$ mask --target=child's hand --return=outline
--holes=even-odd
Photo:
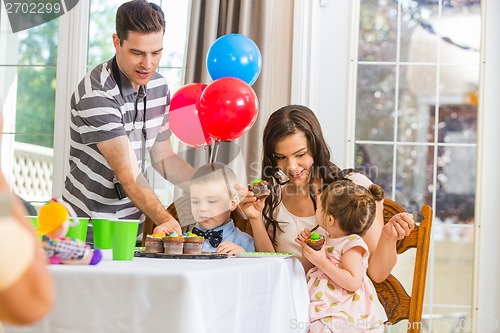
[[[304,242],[301,244],[302,248],[302,252],[304,257],[310,262],[314,265],[318,267],[321,267],[323,263],[327,262],[328,260],[326,256],[325,246],[326,242],[325,243],[319,251],[314,250],[314,249],[309,246]],[[306,229],[305,230],[309,231],[310,230]]]
[[[221,242],[217,248],[215,253],[224,253],[230,255],[234,255],[240,253],[246,252],[242,247],[232,242]]]
[[[310,230],[306,228],[298,235],[297,236],[295,240],[297,243],[301,245],[306,242],[307,239],[311,236],[311,232]]]

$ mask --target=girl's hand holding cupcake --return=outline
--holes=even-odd
[[[298,244],[302,245],[302,244],[306,243],[307,240],[311,235],[312,234],[310,230],[306,228],[302,232],[298,234],[295,240]]]
[[[326,256],[325,245],[327,243],[324,243],[320,250],[316,250],[311,247],[304,242],[301,244],[302,248],[302,253],[305,258],[314,265],[320,268],[322,268],[329,264],[329,262]]]

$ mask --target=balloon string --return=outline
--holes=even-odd
[[[214,156],[212,162],[215,162],[217,159],[220,143],[220,141],[218,140],[213,140],[215,141],[214,152]]]
[[[203,148],[207,159],[207,162],[211,161],[210,160],[211,149],[210,145],[205,144]]]
[[[208,146],[207,144],[208,152],[208,156],[207,163],[210,163],[212,158],[212,144],[211,142]]]
[[[209,159],[208,161],[209,163],[213,162],[214,153],[215,149],[215,141],[214,141],[209,145],[208,149],[209,147]]]

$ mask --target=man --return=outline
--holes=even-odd
[[[160,7],[144,0],[134,0],[123,4],[118,8],[116,16],[116,34],[112,35],[116,53],[115,57],[93,69],[81,82],[71,98],[71,117],[70,172],[66,178],[63,199],[73,206],[78,216],[127,218],[138,219],[144,214],[151,218],[157,226],[154,231],[168,234],[181,231],[180,225],[165,209],[145,178],[147,154],[151,157],[152,166],[171,183],[187,182],[193,172],[193,168],[173,152],[170,143],[167,107],[170,103],[170,93],[165,79],[156,71],[162,54],[165,25],[164,15]]]

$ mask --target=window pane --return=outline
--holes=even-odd
[[[440,94],[447,98],[454,98],[462,102],[467,102],[468,95],[466,94],[472,91],[476,91],[478,87],[479,77],[479,58],[475,65],[468,66],[464,65],[460,66],[441,66],[439,74],[440,84],[439,82]]]
[[[443,316],[437,316],[432,320],[433,332],[448,332],[453,331],[453,328],[457,328],[457,315],[462,316],[462,322],[458,323],[465,326],[463,332],[481,332],[481,330],[471,330],[468,324],[472,322],[470,307],[472,303],[473,270],[474,268],[474,250],[472,242],[464,242],[453,240],[435,240],[432,245],[434,248],[430,260],[434,263],[431,277],[428,273],[428,282],[432,283],[433,287],[433,293],[432,297],[434,305],[432,309],[433,314],[443,314]],[[429,309],[424,309],[425,313],[429,313]],[[433,229],[437,226],[433,223]]]
[[[393,154],[393,145],[360,144],[356,146],[356,150],[355,167],[356,169],[365,173],[367,177],[384,188],[386,198],[392,196]]]
[[[441,40],[440,56],[441,55],[440,61],[446,63],[466,63],[475,65],[479,63],[479,57],[481,26],[481,11],[480,0],[464,0],[458,1],[450,1],[452,5],[445,6],[443,5],[441,9],[442,13],[440,18],[435,28]],[[439,17],[436,11],[434,17]]]
[[[461,104],[457,105],[440,105],[439,111],[438,141],[446,143],[476,143],[477,135],[476,137],[477,123],[477,108],[467,104]],[[474,155],[470,158],[473,159]]]
[[[394,132],[395,86],[395,75],[396,67],[387,65],[358,65],[357,92],[356,127],[356,140],[369,140],[392,141]]]
[[[436,104],[436,77],[437,65],[421,65],[413,64],[408,66],[400,65],[400,85],[399,106],[398,129],[398,140],[404,142],[418,142],[422,143],[429,142],[433,142],[433,137],[431,128],[434,129],[434,112],[429,110]]]
[[[182,77],[181,77],[183,70],[182,68],[160,68],[159,71],[165,78],[166,79],[170,89],[171,93],[172,94],[179,89],[182,85]]]
[[[397,39],[397,1],[363,0],[360,9],[360,23],[358,57],[358,61],[396,61],[397,47],[396,43]]]
[[[166,28],[164,42],[164,49],[160,65],[160,67],[176,67],[180,68],[184,66],[184,62],[186,49],[188,26],[188,18],[189,0],[162,0],[162,8],[164,12],[166,21]]]
[[[39,65],[44,65],[55,66],[57,62],[58,25],[59,20],[55,19],[49,22],[17,33],[2,37],[3,38],[12,38],[17,39],[17,45],[15,42],[9,45],[9,48],[0,51],[0,53],[6,53],[1,57],[2,61],[1,65],[24,65],[28,66]]]
[[[434,148],[431,146],[402,145],[398,147],[397,155],[396,176],[396,201],[400,202],[405,208],[414,214],[419,215],[421,207],[426,204],[432,205],[433,164],[434,154]]]
[[[46,67],[20,67],[18,70],[18,78],[16,124],[16,141],[21,142],[28,143],[53,148],[54,119],[55,101],[56,68]]]
[[[90,11],[88,47],[88,68],[89,70],[93,68],[97,65],[113,57],[115,53],[112,40],[112,36],[115,32],[115,19],[117,7],[125,1],[107,0],[90,0]]]

